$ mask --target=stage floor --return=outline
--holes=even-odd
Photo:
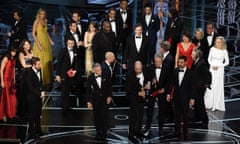
[[[42,144],[62,144],[69,143],[73,144],[86,143],[104,143],[99,141],[94,140],[95,134],[96,132],[94,128],[92,110],[84,108],[74,108],[66,114],[64,116],[60,107],[44,107],[42,117],[42,129],[45,134],[38,139],[33,139],[26,141],[26,136],[28,128],[28,125],[25,121],[17,119],[14,121],[6,123],[0,123],[0,131],[1,137],[0,142],[9,143],[13,143],[24,142],[27,144],[33,144],[37,143]],[[233,144],[240,143],[240,110],[239,112],[240,99],[226,101],[226,112],[214,111],[208,110],[208,114],[210,121],[208,130],[196,128],[192,124],[189,130],[189,137],[187,141],[184,141],[183,139],[170,136],[173,131],[173,123],[166,123],[164,126],[164,130],[166,134],[160,137],[158,135],[157,115],[154,115],[153,122],[151,130],[151,135],[147,138],[143,139],[142,143],[181,143],[185,142],[192,143],[235,143]],[[127,138],[128,134],[128,115],[129,107],[111,107],[110,110],[110,114],[109,116],[111,129],[109,130],[106,143],[130,143]],[[144,117],[144,122],[145,124],[146,117]],[[157,108],[154,109],[157,111]]]

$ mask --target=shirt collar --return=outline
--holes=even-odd
[[[32,68],[35,73],[40,72],[38,70],[33,67]]]
[[[166,57],[169,53],[169,51],[167,51],[167,52],[163,54],[164,58],[166,58]]]
[[[110,65],[110,64],[106,59],[105,62],[109,67]]]

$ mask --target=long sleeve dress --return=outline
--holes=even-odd
[[[211,87],[212,88],[207,90],[204,98],[205,100],[205,105],[207,109],[212,109],[213,111],[216,110],[225,111],[224,94],[224,67],[228,65],[229,63],[229,58],[228,53],[226,49],[223,50],[212,47],[210,50],[209,56],[208,57],[208,61],[210,65],[210,71],[212,75],[212,80]],[[219,68],[216,70],[214,70],[213,67],[216,66]]]

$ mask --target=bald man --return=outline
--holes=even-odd
[[[113,77],[114,71],[114,67],[113,69],[112,65],[115,61],[115,56],[113,52],[106,52],[105,55],[105,59],[101,64],[102,69],[103,73],[104,73],[111,78]]]

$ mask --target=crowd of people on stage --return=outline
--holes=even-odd
[[[68,23],[64,38],[65,47],[60,50],[57,59],[55,81],[61,85],[61,93],[63,113],[66,113],[70,107],[69,95],[72,88],[77,83],[84,83],[81,80],[82,75],[87,75],[87,81],[86,89],[87,93],[87,108],[93,108],[94,114],[94,121],[97,133],[96,140],[106,140],[108,125],[108,107],[112,100],[112,79],[115,74],[114,69],[114,65],[117,61],[121,62],[118,58],[118,56],[122,57],[122,68],[126,75],[126,95],[129,99],[130,110],[129,113],[129,140],[136,144],[142,138],[151,134],[151,127],[154,111],[155,102],[158,103],[159,136],[165,135],[163,124],[168,120],[174,120],[175,124],[175,128],[174,135],[179,137],[183,134],[183,138],[187,140],[188,134],[189,109],[194,110],[195,114],[195,121],[201,122],[201,128],[208,128],[208,118],[206,109],[225,111],[224,96],[224,67],[229,64],[229,58],[224,37],[217,34],[213,23],[206,23],[206,34],[202,28],[197,28],[192,36],[192,32],[183,31],[184,24],[179,15],[179,9],[174,6],[170,6],[166,0],[160,0],[154,5],[151,3],[145,3],[143,10],[143,14],[138,17],[138,23],[133,26],[132,19],[133,21],[132,11],[129,9],[127,0],[120,0],[120,10],[110,8],[106,17],[101,24],[101,29],[99,30],[98,23],[92,21],[87,24],[81,21],[81,14],[77,11],[73,11],[72,16],[72,21]],[[48,32],[48,23],[46,10],[40,8],[37,12],[36,18],[33,23],[32,34],[34,41],[33,46],[28,39],[26,33],[26,24],[23,19],[22,12],[17,10],[13,14],[15,21],[9,34],[10,44],[7,54],[2,59],[0,73],[1,78],[0,119],[4,121],[15,118],[17,116],[27,118],[30,124],[29,131],[29,137],[33,138],[37,135],[42,135],[40,126],[41,104],[41,100],[45,95],[43,91],[45,87],[51,85],[53,78],[53,74],[52,51],[51,47],[54,43]],[[147,119],[144,129],[142,131],[144,110],[144,105],[147,105],[146,113]],[[183,122],[183,133],[181,131],[181,122]]]

